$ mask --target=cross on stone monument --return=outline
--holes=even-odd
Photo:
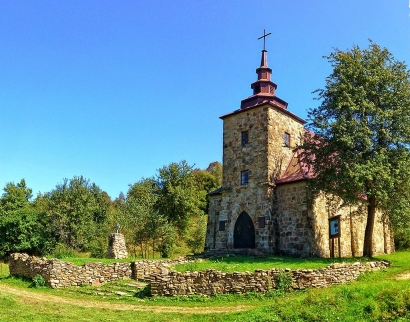
[[[258,38],[258,40],[262,39],[263,37],[264,43],[263,49],[265,52],[265,41],[267,36],[271,35],[271,33],[270,31],[267,35],[265,30],[264,28],[264,35]]]

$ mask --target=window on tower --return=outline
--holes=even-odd
[[[290,134],[286,132],[284,134],[284,146],[286,147],[290,147]]]
[[[225,226],[226,222],[225,220],[223,221],[219,221],[219,231],[225,231]]]
[[[265,228],[266,222],[265,216],[261,216],[263,217],[258,217],[258,228]]]
[[[248,144],[249,140],[249,135],[248,131],[245,131],[241,132],[241,145],[244,145]]]
[[[246,171],[242,171],[241,174],[241,185],[247,185],[248,183],[249,176],[249,172],[247,169]]]

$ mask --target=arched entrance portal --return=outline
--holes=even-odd
[[[251,218],[246,212],[242,212],[239,216],[235,224],[234,233],[234,248],[255,248],[255,229]]]

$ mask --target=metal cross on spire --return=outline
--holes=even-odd
[[[263,49],[265,52],[265,41],[267,36],[271,35],[271,33],[270,31],[267,35],[265,30],[264,28],[264,35],[258,38],[258,40],[262,39],[263,37],[264,43]]]

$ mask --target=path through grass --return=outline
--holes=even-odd
[[[86,287],[53,290],[48,288],[29,289],[30,282],[26,280],[0,277],[0,321],[7,321],[115,321],[119,320],[128,321],[262,321],[408,321],[410,317],[410,281],[402,278],[410,273],[410,252],[401,252],[377,258],[391,260],[394,265],[389,269],[363,275],[356,281],[349,284],[326,288],[265,295],[255,293],[244,295],[226,295],[209,298],[201,297],[172,298],[158,297],[153,299],[135,296],[130,297],[98,295],[98,288]],[[290,262],[282,262],[287,267],[292,268]],[[278,264],[269,263],[274,266]]]

